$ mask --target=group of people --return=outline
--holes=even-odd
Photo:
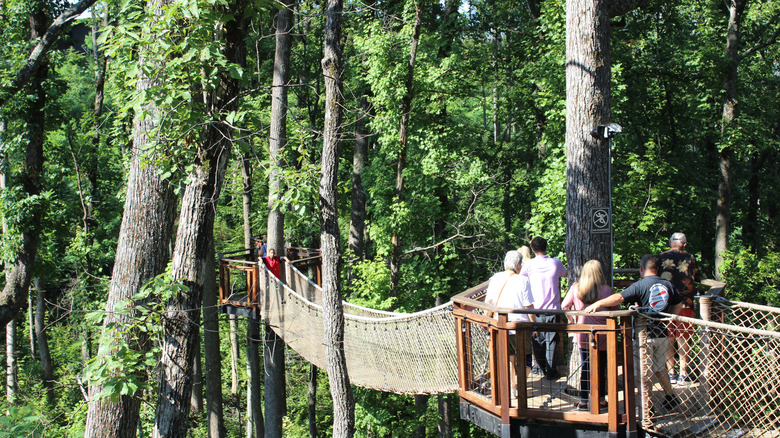
[[[485,299],[487,303],[502,307],[532,309],[581,310],[587,313],[617,309],[622,304],[634,304],[661,312],[693,317],[694,277],[696,273],[696,264],[693,255],[685,251],[687,240],[685,234],[677,232],[670,237],[670,249],[660,254],[643,256],[640,263],[640,279],[620,293],[613,293],[599,260],[591,260],[583,265],[578,281],[572,284],[562,303],[560,296],[560,280],[569,273],[560,260],[547,256],[547,241],[539,236],[532,240],[530,249],[524,257],[527,247],[507,252],[504,263],[505,271],[495,274],[490,280]],[[672,388],[672,383],[683,385],[691,382],[688,371],[690,347],[689,342],[692,332],[689,324],[674,322],[668,327],[663,322],[652,320],[648,329],[648,346],[652,360],[652,373],[656,375],[665,393],[663,405],[666,409],[674,409],[679,403]],[[532,355],[526,358],[527,365],[533,373],[542,374],[547,380],[557,380],[560,376],[555,363],[555,350],[559,341],[558,332],[537,332],[531,335]],[[588,333],[578,333],[576,338],[582,363],[580,391],[580,401],[574,405],[581,410],[589,410],[590,380],[590,338]],[[606,344],[604,335],[598,335],[596,339],[601,374],[599,395],[606,396]],[[558,322],[558,315],[537,314],[510,314],[509,321]],[[607,320],[604,316],[589,315],[577,317],[578,324],[604,325]],[[679,375],[674,369],[674,347],[676,343],[679,356]],[[607,403],[603,399],[598,402],[602,408]],[[530,251],[536,256],[530,258]]]

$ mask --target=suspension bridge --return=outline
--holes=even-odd
[[[714,287],[697,301],[698,319],[634,309],[598,313],[607,319],[603,325],[508,322],[509,313],[543,313],[494,307],[483,302],[487,281],[455,296],[451,302],[416,313],[387,312],[344,303],[345,330],[344,347],[351,384],[398,394],[426,394],[459,393],[461,417],[500,437],[552,435],[579,436],[751,437],[780,437],[780,309],[725,300],[721,295],[724,284],[711,283]],[[220,304],[224,312],[264,320],[301,358],[325,370],[322,293],[318,285],[320,257],[317,251],[295,249],[283,259],[280,278],[274,277],[252,251],[244,250],[219,256]],[[684,322],[690,331],[691,352],[690,383],[672,387],[679,403],[673,406],[664,403],[662,385],[650,378],[653,362],[648,350],[647,325],[656,320]],[[554,381],[532,374],[526,379],[524,355],[529,350],[528,335],[536,331],[555,331],[561,335],[558,368],[562,377]],[[606,342],[606,394],[600,394],[599,372],[590,373],[590,403],[587,411],[578,409],[581,364],[578,343],[568,338],[578,333],[587,333],[593,353],[601,342]],[[590,370],[599,370],[600,354],[590,354]],[[517,355],[509,355],[509,337],[516,337]],[[559,311],[562,316],[580,313]]]

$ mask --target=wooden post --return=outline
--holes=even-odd
[[[636,437],[638,432],[637,427],[635,398],[634,363],[633,340],[632,322],[634,315],[621,318],[621,324],[623,331],[623,365],[624,387],[624,396],[625,412],[627,417],[626,432],[626,437],[631,438]]]
[[[526,344],[527,335],[525,331],[518,329],[516,332],[515,337],[517,349],[516,349],[517,377],[517,384],[518,406],[522,416],[523,412],[528,408],[527,395],[527,382],[526,377],[528,374],[526,360],[527,353]]]
[[[641,396],[642,414],[642,426],[646,429],[652,428],[653,424],[649,417],[651,412],[651,397],[652,383],[651,378],[652,370],[645,370],[651,360],[648,358],[647,335],[647,323],[646,319],[635,313],[635,318],[637,322],[638,333],[639,363],[640,392]]]
[[[618,391],[617,370],[618,366],[617,353],[618,349],[617,338],[617,322],[615,317],[608,317],[606,321],[608,329],[607,338],[607,371],[608,369],[607,388],[608,416],[608,431],[616,436],[618,429]],[[599,379],[597,378],[591,389],[593,392],[593,386],[598,390]],[[598,399],[595,399],[593,403],[598,410]],[[598,368],[596,368],[594,373],[598,376]],[[598,351],[596,348],[596,357],[598,357]],[[599,364],[597,360],[594,365]],[[590,374],[593,375],[593,369]]]
[[[497,387],[494,386],[494,394],[498,392],[498,402],[501,406],[500,414],[501,418],[501,436],[509,438],[509,434],[511,399],[511,381],[509,369],[509,345],[508,330],[506,329],[507,321],[507,313],[499,313],[498,320],[497,340],[498,352],[498,372]],[[494,395],[494,403],[496,399]]]

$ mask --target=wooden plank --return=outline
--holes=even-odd
[[[607,318],[607,324],[610,330],[607,334],[607,390],[608,412],[608,432],[617,434],[618,430],[618,383],[617,379],[618,375],[617,340],[617,321],[613,318]]]
[[[623,352],[624,402],[626,419],[626,428],[627,436],[636,435],[637,429],[635,397],[634,366],[633,347],[632,318],[621,318]]]

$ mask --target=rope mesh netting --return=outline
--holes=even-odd
[[[780,437],[780,309],[716,299],[701,312],[703,319],[687,318],[674,315],[638,313],[634,325],[635,382],[637,389],[637,409],[643,429],[658,436]],[[448,393],[458,391],[455,326],[451,302],[416,314],[384,312],[344,303],[345,323],[344,345],[350,381],[355,385],[387,392],[417,394]],[[321,289],[293,266],[287,265],[285,285],[261,267],[262,315],[278,335],[302,358],[321,368],[326,369]],[[580,367],[579,348],[562,332],[557,362],[563,377],[554,382],[532,374],[528,380],[528,408],[570,411],[577,398]],[[667,323],[673,320],[683,323],[676,333],[678,337],[687,337],[689,346],[688,381],[670,384],[676,400],[670,404],[658,376],[653,373],[654,360],[647,347],[653,342],[642,327],[655,323]],[[489,349],[487,337],[480,327],[470,328],[465,361],[468,368],[466,390],[489,398],[491,390],[481,378],[486,368]],[[677,351],[674,371],[679,374],[680,356]]]
[[[687,379],[671,384],[676,400],[670,403],[657,376],[651,376],[654,362],[647,348],[648,337],[640,330],[637,350],[641,369],[637,383],[641,395],[642,425],[644,429],[661,435],[668,436],[780,437],[780,332],[765,329],[775,326],[778,309],[742,303],[733,303],[722,300],[712,303],[711,321],[661,314],[652,315],[642,314],[637,318],[638,328],[653,321],[678,321],[682,324],[676,333],[678,337],[688,337],[690,362],[687,367]],[[670,370],[679,379],[681,374],[678,343],[676,366]]]
[[[419,313],[397,313],[374,310],[344,302],[345,329],[344,345],[350,382],[355,385],[387,392],[417,394],[454,393],[458,389],[455,337],[451,302]],[[287,264],[287,286],[268,273],[266,269],[261,269],[261,282],[263,293],[262,316],[273,329],[291,348],[308,361],[321,368],[326,369],[321,289],[296,269]]]

